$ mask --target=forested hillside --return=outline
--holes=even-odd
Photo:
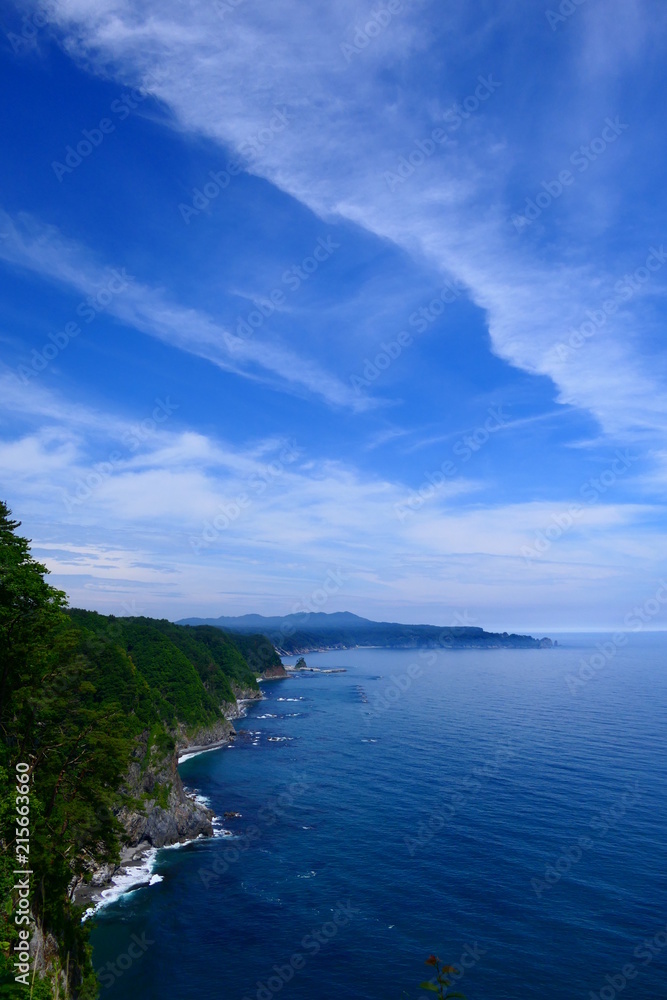
[[[235,704],[236,698],[234,688],[258,690],[256,668],[251,668],[240,651],[240,643],[218,630],[208,626],[191,628],[175,625],[168,621],[145,618],[118,618],[72,608],[69,613],[72,620],[86,634],[94,633],[96,649],[110,643],[122,648],[150,687],[159,692],[164,702],[162,709],[164,721],[173,726],[178,722],[191,726],[211,724],[220,717],[220,706],[225,703]]]
[[[548,638],[538,639],[528,635],[488,632],[480,627],[464,625],[443,626],[372,621],[347,612],[302,612],[281,616],[266,617],[255,613],[236,617],[221,616],[215,619],[190,618],[181,620],[179,625],[212,626],[240,635],[252,632],[261,632],[282,654],[289,655],[303,653],[321,649],[342,649],[369,646],[392,648],[410,648],[437,647],[445,649],[550,648],[553,642]]]
[[[231,637],[212,627],[190,628],[144,618],[118,618],[68,608],[65,594],[46,583],[47,569],[31,557],[27,540],[21,537],[6,505],[0,502],[0,882],[4,904],[0,916],[0,997],[29,997],[31,989],[15,981],[22,968],[20,945],[30,934],[30,979],[38,968],[31,995],[38,1000],[62,994],[87,1000],[98,995],[80,909],[74,901],[74,889],[94,871],[118,861],[121,845],[134,837],[158,844],[154,831],[159,828],[162,839],[208,823],[184,797],[175,766],[175,747],[207,733],[231,730],[224,714],[236,707],[236,694],[258,694],[257,674],[280,659],[262,636]],[[29,889],[20,894],[16,870],[25,871]],[[21,923],[21,905],[28,916]]]

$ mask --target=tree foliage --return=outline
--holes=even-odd
[[[17,939],[12,893],[16,840],[16,763],[29,765],[30,795],[31,925],[56,943],[57,954],[51,956],[49,978],[35,981],[34,998],[64,995],[89,1000],[98,994],[81,907],[74,902],[74,887],[95,868],[118,861],[123,831],[116,817],[125,801],[123,781],[141,746],[146,759],[152,754],[172,756],[176,737],[222,720],[225,706],[235,701],[235,689],[257,688],[255,674],[236,640],[211,627],[191,628],[145,618],[119,618],[68,608],[65,594],[47,583],[47,568],[32,558],[28,541],[16,532],[20,525],[0,501],[0,849],[0,891],[4,906],[0,910],[0,998],[25,997],[27,990],[14,982],[13,947]],[[168,788],[155,787],[156,801],[167,800]]]

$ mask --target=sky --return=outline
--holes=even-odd
[[[72,605],[112,613],[168,617],[348,610],[375,619],[516,630],[623,629],[639,615],[643,628],[667,628],[665,576],[667,231],[664,110],[667,10],[661,0],[478,0],[380,0],[379,4],[333,0],[50,0],[0,6],[3,153],[0,164],[0,493]]]

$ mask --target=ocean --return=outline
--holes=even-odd
[[[423,963],[432,952],[454,967],[453,980],[469,1000],[613,1000],[617,996],[645,1000],[667,997],[667,635],[637,633],[615,639],[606,635],[563,635],[553,650],[473,650],[451,651],[363,649],[308,654],[308,666],[346,668],[346,672],[305,674],[263,684],[266,699],[250,708],[234,745],[188,759],[180,767],[184,784],[207,799],[216,813],[239,812],[241,817],[222,821],[229,834],[157,852],[152,885],[127,893],[96,913],[92,942],[104,1000],[310,1000],[314,997],[395,1000],[427,995],[418,987],[433,971]]]

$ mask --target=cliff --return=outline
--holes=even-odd
[[[118,618],[67,608],[66,595],[47,584],[45,567],[31,558],[28,541],[15,532],[19,525],[0,501],[0,791],[0,885],[7,904],[0,913],[0,994],[14,996],[24,988],[15,982],[14,956],[27,950],[25,975],[37,973],[34,996],[63,995],[80,998],[98,995],[82,913],[91,896],[134,853],[213,833],[213,813],[185,792],[177,768],[178,753],[193,745],[213,746],[234,738],[232,719],[242,714],[237,699],[261,698],[257,677],[281,675],[282,666],[275,650],[263,636],[244,636],[241,641],[212,627],[190,628],[145,618]],[[30,824],[26,893],[15,884],[17,865],[27,864],[26,843],[16,830]]]
[[[147,846],[160,847],[195,838],[200,835],[211,836],[213,832],[212,822],[213,814],[185,794],[178,770],[176,754],[151,760],[149,765],[145,766],[146,747],[143,739],[138,747],[121,791],[126,801],[119,809],[117,815],[124,829],[124,842],[133,848],[143,843]]]

